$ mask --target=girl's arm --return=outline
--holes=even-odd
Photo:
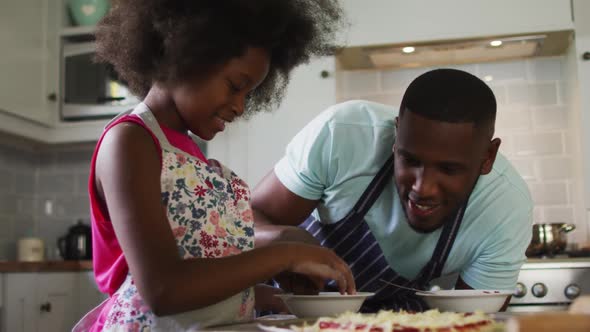
[[[275,296],[275,294],[281,294],[285,292],[279,288],[277,288],[264,284],[259,284],[255,286],[255,295],[256,311],[271,311],[279,313],[289,313],[289,310],[281,299]]]
[[[105,203],[117,237],[140,293],[146,303],[156,315],[167,315],[200,308],[216,303],[283,271],[291,271],[307,275],[320,285],[327,279],[333,279],[338,282],[341,292],[353,293],[355,289],[353,277],[347,265],[330,250],[316,246],[294,243],[279,243],[233,256],[214,259],[182,259],[178,254],[175,238],[172,233],[160,195],[160,161],[157,149],[149,133],[138,125],[127,123],[122,123],[110,129],[101,143],[96,165],[96,189]]]

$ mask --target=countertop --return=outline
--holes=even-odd
[[[82,260],[80,261],[53,261],[31,262],[9,261],[0,261],[0,273],[12,273],[35,272],[68,272],[87,271],[92,270],[92,260]]]

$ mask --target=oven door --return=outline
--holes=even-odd
[[[559,311],[567,311],[569,307],[569,303],[565,303],[561,304],[555,304],[523,305],[515,305],[513,304],[509,305],[506,311],[514,313],[528,313],[543,312],[552,311],[550,312]]]
[[[523,266],[520,272],[516,289],[511,299],[510,304],[507,310],[513,312],[563,311],[567,310],[572,301],[581,295],[590,294],[590,260],[586,259],[575,259],[571,258],[559,259],[529,259]]]

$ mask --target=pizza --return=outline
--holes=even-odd
[[[364,314],[347,312],[336,317],[322,317],[317,319],[313,325],[306,325],[298,327],[291,325],[291,330],[299,332],[338,332],[342,331],[371,332],[488,332],[497,332],[504,331],[504,325],[494,321],[490,316],[478,311],[471,313],[440,312],[437,310],[430,310],[422,313],[414,313],[402,311],[398,312],[390,311],[381,311],[376,314]]]

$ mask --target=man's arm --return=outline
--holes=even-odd
[[[282,184],[273,171],[270,171],[255,188],[252,193],[252,205],[256,230],[256,246],[263,246],[274,241],[292,241],[303,242],[313,244],[318,244],[317,240],[306,231],[298,227],[312,212],[316,207],[319,201],[305,199],[293,193]]]
[[[252,193],[252,204],[255,226],[255,247],[265,246],[276,241],[291,241],[319,245],[319,241],[304,229],[298,227],[311,213],[319,202],[305,199],[291,192],[282,184],[273,171],[270,171],[255,188]],[[317,295],[319,290],[311,281],[304,276],[291,273],[283,273],[275,277],[281,288],[295,294]]]

